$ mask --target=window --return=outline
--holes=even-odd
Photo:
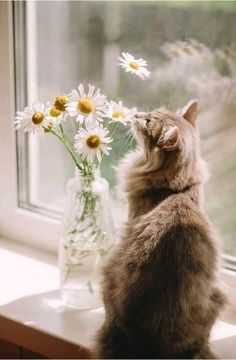
[[[117,58],[123,50],[147,58],[152,75],[149,81],[142,82],[134,77],[127,85],[122,96],[127,105],[145,109],[166,105],[175,110],[191,98],[200,98],[201,112],[199,117],[203,154],[209,165],[211,176],[205,190],[207,211],[224,240],[224,248],[229,268],[235,267],[236,245],[235,237],[236,227],[236,159],[234,155],[236,148],[235,142],[236,130],[235,114],[236,108],[236,2],[204,2],[97,2],[49,1],[47,2],[14,2],[14,38],[15,60],[16,108],[22,108],[26,103],[38,98],[43,101],[76,87],[80,83],[92,83],[101,88],[106,95],[112,96],[122,75],[117,65]],[[66,182],[73,175],[74,169],[69,159],[55,139],[48,136],[28,137],[18,134],[16,140],[18,188],[18,204],[20,209],[26,209],[31,213],[44,215],[50,223],[47,228],[47,232],[60,216],[63,208]],[[113,190],[115,182],[112,166],[132,146],[121,132],[117,134],[118,141],[110,158],[106,159],[102,170]]]

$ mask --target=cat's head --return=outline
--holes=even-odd
[[[164,186],[168,186],[174,189],[181,189],[192,184],[203,182],[207,179],[208,175],[207,169],[205,163],[200,155],[199,148],[199,137],[196,122],[198,111],[198,101],[192,100],[182,109],[175,112],[171,112],[162,108],[156,109],[150,112],[142,113],[137,113],[132,124],[132,128],[134,135],[142,150],[144,157],[142,172],[149,177],[149,182],[155,182],[157,177],[163,179],[159,182]]]
[[[155,153],[177,153],[179,152],[189,154],[196,149],[198,138],[198,133],[196,125],[196,120],[198,112],[198,103],[196,100],[192,100],[182,109],[174,113],[162,108],[156,109],[150,112],[140,112],[136,114],[132,124],[132,130],[137,141],[141,146],[148,157],[155,156]]]
[[[122,189],[126,192],[139,191],[156,188],[170,188],[174,190],[180,191],[190,186],[205,182],[208,176],[207,167],[199,152],[199,137],[196,122],[198,111],[198,101],[192,100],[182,109],[175,112],[171,112],[163,108],[156,109],[150,112],[138,112],[132,122],[132,130],[135,137],[140,146],[136,150],[129,153],[121,162],[118,169]]]

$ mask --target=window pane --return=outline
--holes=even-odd
[[[151,79],[143,81],[132,76],[121,96],[128,106],[136,106],[143,110],[165,105],[175,110],[191,98],[200,98],[201,112],[199,119],[204,156],[207,160],[211,171],[211,178],[206,187],[206,206],[210,217],[217,226],[225,242],[225,253],[236,256],[236,244],[234,235],[236,231],[236,173],[235,141],[236,131],[235,113],[236,107],[236,54],[235,46],[236,30],[236,2],[63,2],[51,1],[31,3],[28,15],[35,21],[29,22],[28,35],[32,45],[28,48],[29,62],[33,64],[27,71],[32,92],[42,101],[52,100],[57,95],[69,91],[80,83],[91,83],[99,87],[108,97],[112,97],[123,75],[117,64],[117,58],[121,51],[128,51],[139,57],[147,58],[152,74]],[[73,175],[73,165],[60,144],[49,135],[30,138],[29,145],[30,202],[38,206],[51,208],[60,212],[63,207],[66,180]],[[112,155],[104,161],[103,170],[104,176],[109,179],[112,188],[116,184],[112,167],[123,154],[133,146],[125,137],[122,129],[117,135],[117,140]]]

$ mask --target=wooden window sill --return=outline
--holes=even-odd
[[[88,311],[81,311],[65,306],[61,300],[58,288],[58,279],[57,260],[54,255],[46,254],[9,241],[0,240],[0,339],[12,343],[48,358],[87,358],[91,356],[90,350],[93,345],[93,340],[97,330],[101,326],[104,315],[104,308]],[[220,321],[216,325],[212,333],[212,343],[222,358],[235,358],[236,354],[234,343],[236,339],[236,326]]]

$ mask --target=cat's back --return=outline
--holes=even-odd
[[[151,216],[154,226],[155,218],[158,218],[157,224],[161,229],[161,233],[157,241],[165,248],[171,245],[175,250],[176,254],[174,255],[171,250],[171,255],[176,259],[180,255],[179,263],[185,259],[184,265],[189,264],[191,271],[194,271],[194,264],[198,264],[199,268],[205,264],[206,264],[207,268],[212,268],[216,259],[217,247],[214,231],[209,221],[199,205],[195,192],[186,192],[172,195],[165,200],[148,214],[146,216]]]
[[[186,229],[192,228],[196,230],[206,232],[209,228],[209,223],[205,215],[201,209],[199,205],[198,198],[195,194],[195,192],[180,192],[169,196],[165,199],[148,213],[146,215],[155,222],[155,219],[159,219],[162,224],[162,229],[169,232],[174,232],[179,229],[183,231]]]
[[[173,264],[174,259],[176,262],[175,266],[182,265],[188,265],[194,269],[194,263],[200,270],[205,264],[207,268],[213,268],[216,260],[217,251],[215,237],[209,222],[200,208],[193,193],[179,193],[171,195],[147,213],[130,220],[127,224],[124,231],[122,243],[120,247],[120,254],[123,254],[127,261],[132,262],[138,265],[146,263],[150,265],[152,261],[155,267],[157,257]]]
[[[194,347],[195,341],[202,341],[199,334],[203,333],[209,322],[204,317],[211,307],[212,281],[214,277],[216,254],[214,243],[208,223],[200,209],[190,196],[183,194],[173,194],[147,213],[129,221],[126,226],[121,242],[105,268],[104,297],[107,313],[115,322],[120,323],[131,333],[136,334],[138,328],[137,338],[146,336],[144,343],[148,344],[149,338],[155,337],[155,354],[168,354],[170,358],[179,352],[179,346],[184,348],[188,346],[188,340]]]
[[[198,238],[200,242],[209,243],[210,247],[214,241],[214,236],[212,227],[208,219],[204,213],[200,204],[199,197],[195,191],[187,191],[171,195],[150,212],[147,216],[153,218],[154,222],[156,215],[163,231],[162,236],[169,234],[171,234],[177,239],[182,237],[183,238],[195,239],[196,243]]]

